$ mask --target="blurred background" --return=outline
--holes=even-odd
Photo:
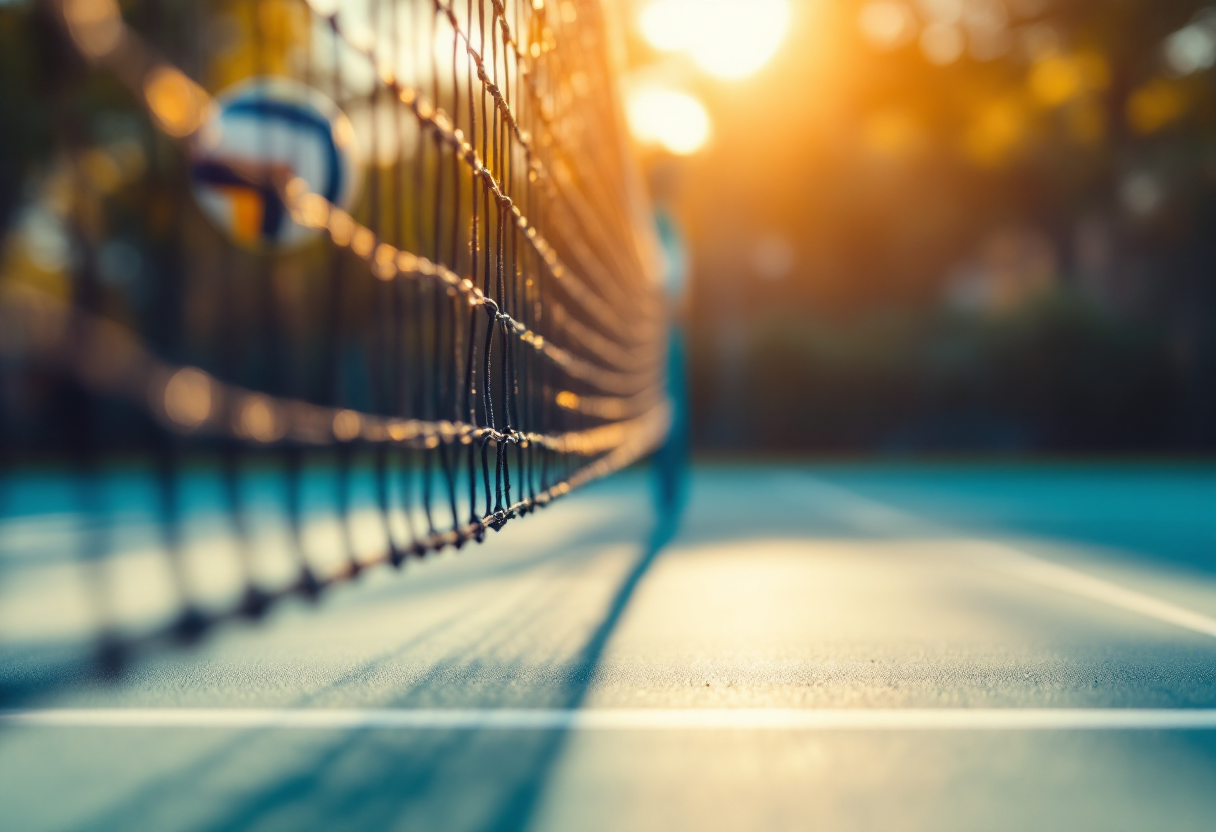
[[[1186,454],[1216,452],[1216,6],[1185,0],[632,0],[621,5],[627,115],[676,256],[688,265],[687,318],[695,448],[711,453],[798,452],[851,455]],[[68,183],[47,139],[53,123],[88,120],[101,145],[87,172],[117,228],[123,200],[106,197],[143,178],[168,208],[181,177],[171,152],[141,153],[141,122],[126,94],[102,81],[79,100],[59,93],[81,67],[49,65],[51,34],[32,2],[0,2],[0,227],[6,229],[3,270],[37,282],[62,273],[70,245],[60,219]],[[273,63],[285,50],[215,28],[193,38],[180,19],[191,4],[159,4],[167,20],[144,22],[219,58],[199,71],[219,87],[248,73],[254,53]],[[133,273],[178,267],[119,233],[98,255],[101,282],[114,294]],[[144,327],[165,350],[180,337],[152,321]],[[146,298],[143,309],[159,310],[174,299]],[[261,7],[273,19],[288,6],[270,1]],[[178,221],[167,210],[153,212],[162,226]]]
[[[722,0],[638,0],[629,27],[629,114],[632,131],[644,143],[653,196],[669,211],[684,242],[691,277],[688,307],[695,443],[702,451],[843,454],[1183,454],[1216,450],[1216,95],[1216,7],[1188,0]]]

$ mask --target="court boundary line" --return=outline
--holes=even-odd
[[[604,708],[530,709],[508,708],[466,709],[197,708],[55,708],[0,710],[0,728],[90,728],[375,730],[627,731],[718,730],[848,731],[1216,730],[1216,708],[1032,708],[782,709],[752,708],[724,709],[612,709]]]
[[[962,547],[960,557],[964,560],[1038,585],[1084,598],[1207,636],[1216,638],[1216,619],[1067,565],[1031,554],[1011,542],[971,535],[947,525],[925,520],[903,509],[862,495],[813,475],[810,479],[813,486],[840,502],[850,503],[860,511],[854,513],[853,522],[889,531],[892,524],[904,525],[900,533],[906,536],[911,532]]]
[[[1216,619],[1147,594],[1053,561],[1029,554],[1010,544],[980,539],[967,539],[959,541],[968,547],[968,555],[977,554],[982,563],[990,568],[1035,584],[1067,593],[1201,634],[1216,638]]]

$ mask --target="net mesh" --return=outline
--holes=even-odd
[[[108,652],[168,636],[192,638],[224,618],[260,615],[279,598],[317,593],[370,567],[466,543],[648,453],[665,433],[663,314],[645,216],[619,115],[609,9],[595,1],[375,0],[334,4],[296,0],[221,0],[205,3],[64,0],[29,14],[46,60],[43,143],[19,194],[4,194],[7,234],[0,299],[5,547],[0,626],[42,639],[85,627],[101,633]],[[85,579],[48,580],[48,570],[70,567]]]

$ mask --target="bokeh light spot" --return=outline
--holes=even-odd
[[[72,37],[83,52],[90,57],[96,59],[107,57],[120,45],[123,35],[120,12],[116,0],[67,0],[63,6],[63,13]]]
[[[1152,214],[1159,206],[1162,199],[1161,187],[1156,177],[1148,171],[1140,171],[1128,175],[1122,182],[1120,186],[1120,198],[1125,208],[1134,215],[1145,216]]]
[[[339,411],[334,417],[332,424],[334,436],[340,441],[351,441],[360,435],[362,428],[362,420],[359,414],[354,411],[347,409]]]
[[[194,368],[187,367],[177,371],[170,379],[164,388],[164,406],[166,415],[179,426],[189,429],[197,428],[210,416],[212,405],[211,381],[208,375],[202,371]]]
[[[964,47],[964,41],[962,33],[958,27],[949,23],[934,23],[924,29],[921,35],[920,42],[921,50],[926,60],[935,65],[946,66],[954,63],[961,57]]]
[[[1037,62],[1032,69],[1029,78],[1030,89],[1037,100],[1048,106],[1057,106],[1064,103],[1081,91],[1081,78],[1076,66],[1064,56],[1052,55]]]
[[[1164,57],[1169,68],[1178,75],[1186,75],[1212,67],[1216,62],[1216,25],[1210,26],[1191,24],[1176,32],[1166,39],[1164,46]]]
[[[862,34],[871,46],[880,49],[894,49],[908,42],[913,36],[916,24],[911,10],[904,4],[895,0],[875,0],[862,6],[858,18],[858,25]]]
[[[964,0],[916,0],[923,16],[934,23],[946,25],[958,23],[964,14]]]
[[[1006,161],[1021,144],[1026,132],[1026,120],[1021,106],[1013,96],[1007,96],[988,103],[981,107],[964,135],[963,148],[972,161],[985,166],[996,166]]]
[[[796,254],[789,240],[780,234],[769,233],[757,240],[752,250],[752,262],[757,274],[768,280],[778,280],[789,274],[795,264]]]
[[[282,437],[283,431],[273,402],[269,397],[261,394],[250,394],[245,396],[240,406],[236,427],[238,434],[258,442],[273,442]]]
[[[644,144],[656,144],[677,155],[689,155],[704,147],[711,135],[710,117],[703,104],[696,98],[684,92],[656,87],[648,87],[633,91],[628,102],[628,120],[631,132],[637,140]]]
[[[155,68],[149,75],[144,85],[144,92],[149,108],[164,131],[172,137],[185,137],[196,131],[203,123],[210,98],[201,88],[178,70],[163,65]]]
[[[1185,112],[1187,104],[1185,95],[1177,83],[1159,78],[1151,81],[1133,91],[1127,102],[1127,119],[1132,128],[1143,135],[1158,131],[1176,120]]]

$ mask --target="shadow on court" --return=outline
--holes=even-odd
[[[423,828],[493,832],[528,828],[569,738],[565,731],[393,731],[300,732],[261,730],[234,732],[230,740],[196,757],[189,765],[146,783],[93,820],[92,829],[123,829],[146,824],[192,829]],[[436,663],[383,706],[390,707],[440,706],[453,689],[482,698],[475,689],[489,677],[505,682],[483,692],[499,706],[577,708],[584,702],[606,646],[639,585],[676,529],[669,523],[654,528],[620,580],[591,635],[573,657],[543,668],[518,662],[488,668],[484,659],[454,655]],[[300,702],[300,706],[316,705],[348,686],[358,688],[398,658],[457,623],[470,610],[461,610],[439,621],[397,648],[356,668]],[[475,646],[481,657],[527,634],[532,622],[560,599],[542,592],[497,621],[494,632]],[[182,794],[195,790],[224,792],[221,812],[200,804],[198,815],[183,814]],[[581,542],[589,546],[610,541],[602,532]],[[538,703],[535,688],[546,691]]]
[[[135,728],[74,730],[72,737],[41,734],[63,758],[120,759],[101,779],[109,791],[94,804],[109,808],[89,815],[90,829],[438,829],[477,832],[523,829],[552,819],[551,786],[575,764],[580,746],[558,731],[323,731]],[[514,707],[577,708],[585,702],[620,624],[673,530],[658,528],[642,543],[641,515],[606,510],[608,493],[594,497],[603,522],[526,552],[451,561],[442,569],[363,588],[344,611],[337,595],[331,617],[317,616],[298,638],[309,641],[364,613],[374,627],[394,628],[392,610],[425,603],[436,586],[461,590],[432,607],[413,610],[418,626],[382,642],[383,652],[352,659],[310,689],[308,667],[292,678],[290,660],[267,666],[283,671],[282,686],[308,692],[285,701],[266,691],[257,672],[240,669],[244,653],[220,650],[234,679],[248,681],[255,690],[213,682],[223,697],[203,702],[209,707],[238,706],[254,701],[302,707]],[[927,474],[915,499],[895,493],[913,480],[898,471],[724,467],[702,472],[679,539],[682,546],[753,538],[906,540],[943,530],[1044,530],[1065,513],[1052,507],[1069,487],[1097,495],[1069,519],[1072,540],[1110,523],[1142,524],[1149,543],[1128,552],[1149,560],[1175,545],[1197,552],[1211,536],[1210,527],[1183,520],[1196,507],[1182,496],[1212,488],[1211,472],[1154,478],[1137,471],[1118,477],[1107,471],[1043,472],[1003,484],[994,472]],[[963,665],[964,675],[923,677],[924,667],[866,666],[854,681],[916,684],[928,678],[947,692],[1003,690],[1010,700],[1096,706],[1209,707],[1211,685],[1209,648],[1169,633],[1142,642],[1120,629],[1108,640],[1013,656],[1003,677]],[[818,788],[836,796],[833,778],[875,777],[909,785],[908,801],[961,788],[1001,789],[1011,782],[1038,783],[1042,761],[1063,748],[1070,763],[1043,780],[1067,801],[1070,789],[1118,796],[1133,788],[1073,782],[1100,741],[1103,760],[1116,768],[1139,763],[1144,736],[1122,735],[1098,738],[946,738],[934,759],[944,767],[964,759],[954,781],[919,783],[918,758],[931,752],[900,737],[863,740],[857,752],[837,749],[857,764],[821,772]],[[681,772],[683,784],[702,783],[687,767],[729,765],[731,753],[763,755],[780,741],[775,735],[747,745],[723,737],[727,755],[676,754],[644,759],[660,745],[632,745],[620,764]],[[1172,735],[1148,738],[1164,748],[1163,766],[1183,758],[1208,772],[1212,738]],[[207,692],[206,661],[200,675],[179,668],[166,671],[156,695],[173,702],[174,685],[195,698]],[[972,619],[1016,622],[1022,606],[995,607],[985,596],[966,596],[956,602]],[[1009,754],[1003,774],[988,781],[968,780],[995,766],[992,741]],[[789,795],[803,794],[806,773],[796,766],[788,772]],[[157,679],[135,675],[130,703],[139,705],[141,684],[156,687]],[[725,779],[721,797],[759,785]],[[599,587],[591,595],[570,595],[573,585]],[[345,644],[361,637],[357,627],[342,634]],[[71,765],[53,775],[72,782]],[[887,756],[909,742],[904,758]],[[747,776],[746,765],[728,776]],[[325,652],[304,661],[327,661]],[[122,780],[135,767],[143,774]],[[948,828],[928,821],[921,828]]]

